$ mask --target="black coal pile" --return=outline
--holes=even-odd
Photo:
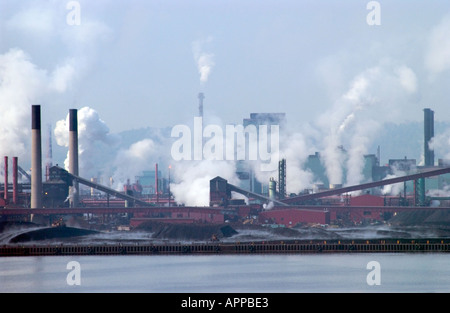
[[[424,209],[422,210],[416,210],[400,212],[389,220],[389,223],[393,225],[409,226],[418,225],[427,225],[446,226],[450,226],[450,210],[442,210]]]
[[[246,241],[282,240],[291,240],[295,239],[302,240],[320,240],[341,239],[340,235],[334,232],[330,232],[325,229],[314,227],[310,227],[296,226],[291,228],[283,227],[269,227],[258,225],[240,225],[235,227],[239,233],[239,235],[232,237],[233,240],[245,242]]]
[[[152,238],[159,239],[193,240],[219,240],[226,237],[230,237],[238,233],[229,225],[221,225],[199,224],[171,224],[152,222],[146,222],[135,228],[135,231],[145,231],[153,233]]]
[[[10,243],[20,243],[36,241],[51,240],[58,239],[71,238],[90,235],[99,233],[98,232],[90,230],[81,229],[69,227],[56,227],[52,228],[45,228],[34,230],[29,231],[18,235],[10,239]]]
[[[40,226],[36,224],[29,222],[7,222],[3,221],[5,222],[0,222],[0,233],[20,229],[35,228]]]

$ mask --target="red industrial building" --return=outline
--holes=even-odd
[[[276,224],[283,225],[287,227],[291,227],[300,224],[330,224],[330,212],[327,210],[301,209],[297,208],[283,208],[275,208],[268,211],[264,211],[259,214],[259,222],[263,224]]]
[[[175,223],[204,223],[221,224],[225,222],[225,215],[220,209],[208,208],[184,207],[167,207],[163,208],[154,208],[151,213],[134,213],[134,217],[130,219],[130,226],[135,227],[147,221],[155,221]]]
[[[384,197],[376,196],[368,194],[363,195],[357,196],[349,198],[348,203],[340,206],[329,206],[328,208],[330,215],[330,221],[336,221],[341,220],[350,221],[356,223],[360,223],[364,221],[384,221],[384,212],[380,212],[380,208],[384,208]]]

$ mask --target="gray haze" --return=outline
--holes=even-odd
[[[450,4],[447,0],[421,1],[380,1],[380,25],[369,25],[366,18],[373,12],[363,0],[337,1],[259,1],[199,0],[179,1],[117,0],[77,1],[55,0],[0,0],[0,155],[17,155],[23,164],[29,162],[29,144],[30,104],[43,105],[43,125],[52,124],[55,138],[56,163],[64,164],[67,151],[65,122],[69,108],[80,109],[82,123],[90,127],[80,130],[81,175],[88,177],[103,171],[120,181],[152,167],[157,162],[170,163],[168,132],[157,129],[169,129],[178,124],[189,124],[197,113],[197,93],[205,91],[205,117],[208,122],[220,124],[239,123],[252,112],[283,112],[287,114],[288,132],[282,140],[281,155],[288,158],[289,172],[296,174],[289,185],[301,189],[311,183],[301,168],[306,156],[318,150],[322,153],[330,181],[339,183],[343,174],[337,169],[344,164],[336,146],[344,145],[349,153],[347,163],[352,184],[361,181],[362,155],[376,152],[373,147],[382,146],[382,159],[407,156],[421,159],[421,138],[408,136],[402,150],[394,141],[382,142],[395,137],[385,131],[400,125],[421,125],[425,106],[433,109],[439,122],[450,122],[448,115],[450,72]],[[157,133],[123,143],[119,132],[155,128]],[[435,144],[440,157],[450,155],[450,133],[445,128]],[[232,172],[228,164],[221,169],[214,167],[218,174]],[[174,178],[183,181],[183,173],[174,166]],[[177,167],[186,173],[184,164]]]

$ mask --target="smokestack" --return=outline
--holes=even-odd
[[[48,134],[47,141],[48,139],[47,146],[46,165],[46,181],[50,180],[49,179],[50,173],[50,169],[53,165],[52,164],[53,153],[52,152],[52,126],[50,125],[48,125]]]
[[[13,204],[17,205],[18,203],[18,157],[13,157]]]
[[[283,159],[279,161],[279,167],[278,172],[279,178],[278,183],[279,181],[279,197],[280,199],[284,199],[286,196],[286,159]]]
[[[33,209],[42,208],[42,192],[43,188],[42,179],[42,156],[41,133],[41,105],[33,105],[32,108],[32,158],[31,163],[32,167],[31,184],[31,208]]]
[[[4,191],[4,199],[7,203],[8,199],[8,158],[6,155],[4,158],[4,174],[5,178]]]
[[[425,166],[434,166],[434,150],[430,150],[429,144],[431,140],[434,136],[434,113],[435,112],[428,108],[424,110],[424,150]]]
[[[203,101],[205,97],[203,93],[199,93],[198,97],[199,101],[199,117],[203,117]]]
[[[273,179],[275,178],[270,178],[269,185],[269,197],[271,200],[275,200],[276,198],[276,185],[277,185],[275,180]]]
[[[94,197],[95,195],[95,189],[93,188],[91,188],[91,197]],[[97,179],[95,178],[91,178],[91,182],[93,183],[97,183]]]
[[[158,181],[158,165],[156,162],[155,169],[155,190],[156,198],[156,202],[159,203],[159,199],[158,184],[159,186]]]
[[[69,112],[69,173],[79,177],[78,155],[79,157],[78,148],[78,126],[77,109],[70,109]],[[79,199],[79,186],[78,182],[74,181],[72,186],[70,190],[71,207],[78,207]]]
[[[203,101],[205,97],[203,92],[198,94],[199,104],[199,116],[201,119],[201,128],[203,132]],[[204,147],[204,139],[202,135],[201,142],[201,147]],[[196,153],[194,150],[194,155],[196,155]]]

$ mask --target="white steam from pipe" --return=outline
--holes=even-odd
[[[417,79],[415,73],[408,67],[403,65],[399,66],[388,62],[383,62],[379,65],[368,69],[357,75],[350,85],[349,90],[341,96],[331,109],[325,112],[319,119],[317,124],[320,128],[325,129],[322,154],[328,177],[331,184],[343,184],[345,179],[346,185],[355,185],[363,182],[364,157],[368,152],[368,148],[376,133],[383,123],[400,115],[402,108],[409,96],[415,93],[417,89]],[[344,168],[347,168],[347,179],[343,177]],[[345,151],[339,147],[345,147]]]
[[[200,76],[200,80],[201,84],[205,84],[208,80],[212,70],[215,65],[215,61],[214,60],[215,56],[213,53],[205,52],[204,50],[204,46],[212,41],[212,37],[209,37],[205,40],[197,40],[192,43],[192,50],[195,62],[196,62],[198,71]]]
[[[106,182],[111,176],[115,182],[113,188],[121,190],[128,179],[134,180],[136,176],[141,175],[143,171],[151,169],[162,158],[168,158],[168,155],[164,156],[167,144],[158,142],[151,138],[147,138],[136,142],[125,148],[119,148],[120,140],[118,135],[111,133],[105,121],[101,119],[99,113],[95,110],[89,107],[84,107],[78,111],[79,162],[80,172],[80,176],[88,179],[94,177],[99,178]],[[69,147],[69,114],[65,119],[57,122],[54,132],[56,141],[58,145],[65,147]],[[65,168],[68,169],[68,154],[65,163]]]
[[[115,187],[118,189],[126,183],[127,179],[133,179],[137,176],[142,175],[142,172],[151,168],[162,149],[153,140],[148,138],[134,143],[127,149],[123,149],[117,152],[117,155],[114,161],[114,166],[116,169],[113,175],[115,181],[118,185]]]
[[[30,131],[30,105],[35,104],[41,104],[46,112],[56,109],[53,99],[57,96],[66,94],[72,90],[77,80],[86,69],[87,62],[92,60],[92,56],[99,41],[109,32],[109,28],[101,22],[91,20],[86,16],[81,26],[76,28],[62,27],[60,16],[65,12],[65,3],[28,1],[25,5],[19,6],[16,12],[0,23],[6,38],[15,38],[14,45],[20,48],[12,48],[0,55],[0,109],[2,113],[0,117],[0,155],[19,156],[22,166],[29,161]],[[47,51],[55,43],[61,45],[67,53],[66,55],[54,55],[53,58],[58,61],[44,67],[37,66],[40,60],[33,60],[33,55],[23,47],[32,45],[34,51],[41,49]]]
[[[191,161],[177,162],[172,165],[173,181],[170,186],[173,194],[177,202],[190,206],[209,206],[209,202],[210,180],[218,176],[225,178],[230,184],[238,184],[238,179],[236,175],[236,169],[235,162],[231,161],[215,161],[206,160],[202,161]]]
[[[78,132],[79,154],[79,172],[81,177],[97,177],[100,165],[106,166],[110,162],[113,149],[119,142],[117,135],[111,134],[109,128],[106,124],[100,117],[97,111],[89,107],[82,107],[78,112]],[[58,145],[65,147],[69,147],[69,113],[66,118],[57,122],[54,132],[55,138]],[[68,170],[69,166],[69,153],[64,163],[66,169]]]

